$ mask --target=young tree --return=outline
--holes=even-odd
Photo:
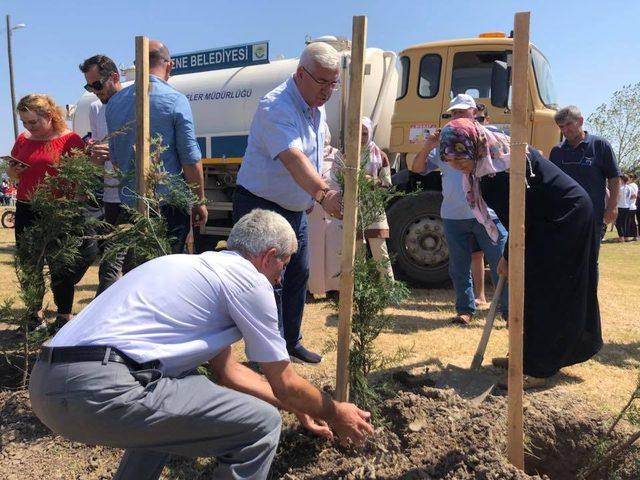
[[[608,103],[603,103],[586,119],[591,131],[606,138],[613,146],[619,165],[625,170],[637,171],[640,167],[640,82],[632,85],[626,85],[614,93]]]

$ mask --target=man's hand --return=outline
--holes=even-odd
[[[373,428],[369,421],[371,414],[358,408],[356,405],[344,402],[335,402],[335,413],[333,418],[329,423],[337,435],[341,444],[346,445],[351,441],[356,444],[360,444],[365,440],[366,436],[373,433]]]
[[[208,215],[208,211],[206,205],[201,204],[197,204],[192,207],[192,211],[193,225],[196,226],[201,226],[207,223]]]
[[[615,205],[611,207],[607,207],[604,214],[604,223],[606,224],[610,224],[615,222],[618,215],[618,210],[617,205]]]
[[[90,143],[87,148],[88,151],[93,162],[97,165],[103,165],[109,158],[109,148],[108,144]]]
[[[333,433],[326,422],[322,420],[316,420],[312,418],[308,415],[303,413],[296,413],[296,416],[300,422],[302,426],[313,434],[317,436],[331,440],[333,439]]]
[[[497,274],[506,277],[508,277],[508,272],[509,270],[508,265],[508,261],[503,257],[501,257],[497,266]]]
[[[331,216],[340,219],[342,218],[342,195],[337,191],[333,190],[329,190],[326,194],[323,200],[321,205],[326,212]]]

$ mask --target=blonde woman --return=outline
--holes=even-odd
[[[56,166],[62,156],[68,154],[74,149],[84,149],[84,142],[77,134],[69,130],[59,108],[50,96],[42,94],[29,94],[19,101],[17,111],[25,130],[18,136],[10,154],[16,161],[9,162],[8,175],[18,181],[15,224],[16,245],[20,245],[25,229],[33,225],[35,219],[30,204],[30,197],[46,175],[57,175]],[[51,284],[55,302],[57,306],[59,323],[70,319],[74,293],[74,282],[65,275],[58,272],[51,272]],[[46,325],[42,316],[42,311],[32,312],[31,329]]]

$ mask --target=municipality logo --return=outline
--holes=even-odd
[[[259,43],[261,44],[256,44],[253,46],[252,53],[252,60],[255,61],[265,60],[267,55],[267,49],[268,51],[267,44],[265,43]]]

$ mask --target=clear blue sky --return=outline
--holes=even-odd
[[[271,58],[281,53],[287,57],[296,57],[304,46],[305,36],[336,35],[350,36],[352,15],[368,15],[368,45],[398,51],[409,45],[430,41],[474,36],[483,31],[510,31],[513,27],[513,14],[519,11],[531,11],[531,39],[546,55],[552,66],[560,104],[577,104],[587,115],[622,85],[640,81],[640,37],[637,24],[640,13],[640,2],[611,0],[607,2],[591,0],[523,1],[476,1],[449,0],[379,1],[329,0],[312,2],[300,1],[209,1],[122,0],[98,1],[5,0],[1,3],[0,44],[0,154],[7,154],[13,144],[6,45],[5,15],[10,13],[12,24],[26,23],[28,27],[13,32],[13,46],[17,98],[32,92],[49,93],[60,104],[75,103],[83,91],[84,79],[77,66],[84,59],[96,53],[105,53],[119,64],[131,65],[134,55],[134,36],[144,35],[164,41],[173,53],[177,53],[269,39]]]

